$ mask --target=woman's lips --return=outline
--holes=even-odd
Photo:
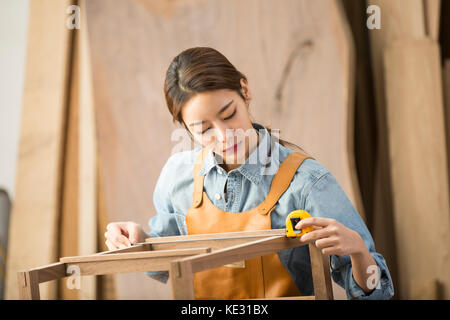
[[[227,149],[223,150],[223,153],[229,153],[236,152],[238,147],[240,144],[240,142],[231,147]]]

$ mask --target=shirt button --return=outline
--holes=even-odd
[[[223,173],[222,169],[218,168],[217,171],[219,174],[223,174]]]
[[[215,195],[215,199],[220,200],[221,198],[220,194],[216,193]]]

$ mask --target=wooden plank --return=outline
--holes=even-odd
[[[315,298],[317,300],[333,300],[333,289],[331,285],[331,280],[329,260],[328,256],[323,255],[320,249],[317,248],[313,243],[309,243],[309,248],[311,264],[313,278]]]
[[[400,296],[407,299],[411,297],[412,282],[434,282],[436,278],[444,286],[443,295],[444,299],[450,299],[450,275],[448,267],[450,262],[450,209],[444,119],[442,81],[439,45],[431,39],[420,39],[418,40],[399,40],[387,47],[384,56],[384,72],[386,79],[386,100],[389,137],[390,160],[392,167],[392,184],[394,197],[395,235],[397,242],[397,250],[400,273]]]
[[[17,272],[18,288],[18,295],[21,300],[40,300],[40,294],[38,276],[37,272]]]
[[[79,129],[79,188],[78,241],[79,255],[87,255],[97,252],[97,176],[96,171],[97,161],[96,157],[97,151],[94,112],[91,69],[90,52],[88,38],[88,27],[86,21],[86,5],[85,0],[81,0],[80,5],[82,14],[81,19],[81,28],[78,34],[78,52],[80,60],[79,68],[79,108],[80,112]],[[96,299],[97,295],[97,281],[96,277],[81,277],[80,299]]]
[[[104,251],[94,254],[97,255],[101,255],[118,253],[137,252],[139,252],[151,250],[151,244],[147,244],[141,243],[142,244],[137,244],[133,246],[125,248],[118,249],[106,251]]]
[[[171,256],[151,257],[151,259],[142,258],[134,259],[130,259],[90,261],[84,262],[67,263],[67,266],[74,266],[78,267],[82,275],[102,275],[122,273],[131,273],[151,271],[168,271],[172,262],[180,259],[180,254]]]
[[[147,238],[145,242],[153,244],[168,242],[175,242],[179,243],[182,241],[207,241],[215,239],[224,239],[226,240],[230,238],[240,239],[257,238],[275,236],[281,236],[286,234],[286,229],[272,229],[270,230],[247,231],[239,232],[227,232],[221,233],[201,234],[182,236],[173,236],[163,237]]]
[[[59,248],[58,257],[79,255],[78,240],[79,199],[79,109],[80,105],[79,96],[79,67],[80,63],[79,50],[79,31],[73,33],[73,43],[71,49],[71,55],[70,88],[68,95],[68,102],[66,126],[66,135],[63,161],[62,198],[62,206],[58,233],[60,234],[59,239]],[[72,290],[68,288],[64,279],[60,279],[58,283],[59,298],[66,300],[74,300],[79,298],[79,290]]]
[[[443,78],[444,104],[445,124],[446,132],[447,154],[448,176],[448,180],[450,183],[450,59],[446,59],[444,63]]]
[[[371,230],[373,218],[373,186],[376,157],[376,128],[373,85],[372,74],[370,60],[370,50],[368,40],[368,29],[360,26],[366,25],[367,15],[367,5],[366,1],[342,0],[343,4],[346,11],[355,42],[356,59],[355,76],[356,82],[355,87],[354,120],[355,126],[354,130],[355,146],[355,159],[358,175],[358,179],[361,191],[361,197],[364,203],[364,207],[367,227]]]
[[[64,126],[65,113],[67,102],[69,63],[69,53],[72,33],[65,27],[67,17],[66,10],[72,1],[65,0],[59,1],[44,0],[40,1],[30,1],[27,58],[18,159],[15,197],[11,220],[7,270],[8,268],[6,299],[18,298],[17,274],[18,270],[56,261],[58,252],[57,247],[58,224],[60,208],[60,189],[61,185]],[[41,287],[41,295],[43,299],[54,299],[57,295],[56,283],[49,283]]]
[[[54,263],[49,265],[38,267],[40,268],[35,268],[28,270],[31,272],[37,272],[38,276],[38,282],[41,283],[61,278],[66,276],[66,267],[64,263],[57,262],[59,263]]]
[[[172,298],[179,300],[195,300],[194,282],[194,272],[192,268],[192,261],[181,262],[179,261],[175,261],[171,263],[170,273],[169,271],[171,289],[172,287]]]
[[[170,257],[183,256],[204,253],[210,252],[210,248],[195,248],[191,249],[182,249],[168,250],[152,251],[138,252],[120,253],[104,255],[89,255],[85,256],[65,257],[61,258],[59,262],[66,263],[89,262],[99,261],[120,260],[137,259],[141,259],[157,257]]]
[[[286,249],[297,247],[302,245],[297,238],[287,238],[284,236],[275,236],[259,240],[222,249],[206,254],[202,254],[192,257],[179,260],[180,263],[188,262],[192,264],[192,272],[198,272],[231,263],[249,259]]]
[[[97,197],[98,231],[98,251],[104,251],[108,250],[105,241],[104,233],[106,229],[108,222],[108,216],[106,211],[104,195],[104,191],[103,182],[101,176],[101,170],[99,157],[97,155],[97,190]],[[102,275],[98,277],[99,286],[98,299],[112,300],[116,299],[116,294],[115,275]]]
[[[424,0],[424,5],[426,33],[430,38],[437,41],[439,40],[440,20],[440,16],[441,0]]]
[[[388,263],[395,287],[399,289],[400,285],[397,281],[399,272],[395,234],[391,178],[389,154],[389,133],[387,127],[382,54],[387,45],[403,38],[424,38],[426,35],[422,0],[399,0],[395,1],[383,0],[367,0],[368,5],[375,5],[380,8],[381,18],[381,29],[369,30],[369,34],[371,53],[371,58],[375,92],[377,132],[377,157],[375,165],[373,212],[372,234],[378,252],[382,254]],[[395,290],[398,295],[399,290]]]

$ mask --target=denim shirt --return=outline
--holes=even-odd
[[[292,210],[306,210],[313,217],[333,218],[345,226],[358,232],[379,268],[380,280],[377,287],[369,294],[365,294],[353,278],[351,261],[349,256],[330,255],[331,275],[335,282],[344,288],[348,299],[390,299],[394,293],[392,280],[384,257],[376,252],[372,236],[358,213],[330,171],[318,161],[310,158],[304,160],[297,170],[288,189],[284,192],[270,216],[272,229],[284,229],[286,217]],[[211,201],[218,208],[231,213],[247,211],[259,205],[267,196],[272,180],[282,161],[294,151],[283,146],[275,140],[263,126],[253,123],[253,127],[259,132],[260,138],[259,144],[240,167],[227,172],[219,166],[220,159],[210,150],[198,175],[205,175],[204,190]],[[187,235],[185,215],[193,200],[193,169],[195,160],[202,148],[179,152],[172,155],[163,167],[155,188],[153,198],[157,215],[149,220],[149,225],[151,230],[149,235],[153,237],[180,235]],[[291,249],[283,250],[278,253],[281,261],[304,296],[314,294],[309,254],[309,249],[306,245]],[[163,282],[167,282],[168,272],[145,272],[151,277]],[[226,197],[223,191],[227,181]],[[372,275],[375,271],[367,273]]]

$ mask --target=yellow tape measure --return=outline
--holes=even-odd
[[[289,214],[286,219],[286,236],[289,237],[299,237],[305,234],[306,233],[314,230],[315,229],[311,226],[300,229],[299,230],[295,229],[295,225],[303,219],[311,217],[309,213],[307,211],[303,210],[295,210],[290,213]]]

